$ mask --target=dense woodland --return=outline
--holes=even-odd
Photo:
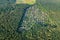
[[[35,26],[30,29],[30,30],[22,32],[23,33],[18,32],[17,29],[19,25],[19,23],[23,14],[25,10],[23,9],[29,6],[31,5],[25,4],[12,4],[8,3],[10,4],[0,4],[0,40],[60,40],[60,14],[59,10],[60,11],[59,7],[53,10],[52,9],[53,9],[52,6],[50,10],[50,8],[42,5],[39,6],[41,10],[45,12],[46,10],[48,14],[49,12],[50,19],[51,19],[55,22],[51,22],[56,24],[52,26],[52,24],[49,24],[51,25],[44,27],[46,26],[42,27],[43,26],[36,24],[38,25],[33,25]],[[57,11],[57,10],[58,10],[59,11]],[[48,24],[47,23],[47,25],[48,25]]]

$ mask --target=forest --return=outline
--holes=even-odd
[[[35,4],[31,4],[29,5],[29,3],[23,4],[22,3],[21,4],[16,4],[16,0],[0,0],[0,40],[60,40],[60,5],[59,4],[60,4],[60,1],[58,0],[55,1],[55,0],[48,0],[48,1],[47,0],[37,0]],[[43,23],[42,22],[35,22],[35,19],[34,18],[35,16],[37,16],[37,19],[40,19],[41,16],[39,15],[39,12],[42,15],[43,12],[47,14],[47,19],[48,19],[48,21],[46,21],[44,20],[45,22]],[[27,27],[29,28],[30,26],[33,26],[29,30],[24,30],[20,32],[20,30],[18,28],[20,28],[21,25],[25,26],[26,25],[26,29]],[[27,15],[27,18],[25,20],[27,20],[25,24],[23,23],[24,19],[23,19],[25,16],[24,15]],[[38,12],[36,9],[41,10],[41,11]],[[33,15],[36,15],[32,17],[31,14]],[[34,6],[37,5],[37,7]],[[27,22],[28,24],[26,25]],[[45,15],[44,17],[46,17]],[[30,17],[31,19],[29,19]],[[28,23],[30,21],[30,23]],[[28,12],[28,15],[27,15]],[[31,10],[33,10],[31,11]],[[36,11],[36,13],[35,12]],[[24,13],[26,13],[24,14]],[[35,7],[35,8],[34,7]],[[34,11],[34,12],[33,12]],[[32,12],[32,13],[31,12]],[[41,13],[40,12],[41,12]],[[34,14],[35,13],[35,14]],[[28,20],[29,19],[29,20]],[[41,19],[42,20],[42,19]],[[29,26],[29,27],[28,26]]]

